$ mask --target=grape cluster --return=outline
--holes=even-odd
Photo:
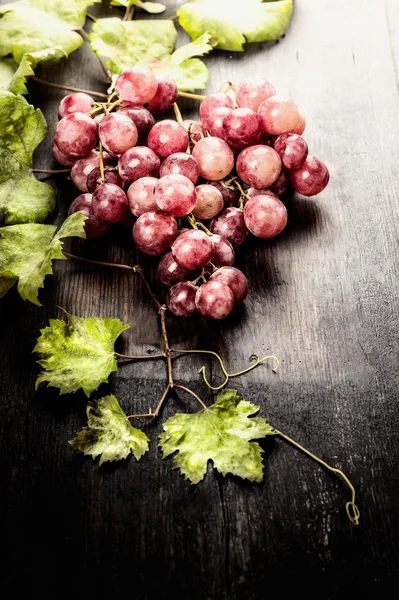
[[[279,235],[287,224],[287,208],[280,198],[290,184],[298,193],[309,196],[320,193],[329,181],[328,169],[320,160],[308,154],[308,146],[302,136],[306,122],[291,98],[277,95],[273,86],[265,79],[246,79],[235,88],[230,85],[225,91],[208,95],[200,104],[200,122],[165,119],[155,123],[154,116],[171,109],[175,104],[178,94],[176,83],[169,76],[153,74],[149,69],[135,67],[125,71],[117,78],[114,91],[106,103],[97,103],[86,93],[73,93],[62,99],[59,108],[59,121],[54,134],[53,155],[62,165],[70,166],[73,184],[82,192],[71,204],[69,212],[83,211],[88,218],[85,225],[88,238],[95,239],[107,233],[112,223],[133,219],[133,240],[140,251],[151,256],[162,256],[158,270],[160,281],[170,288],[167,297],[167,305],[175,315],[188,317],[197,312],[212,319],[222,319],[230,313],[234,306],[243,302],[248,292],[248,283],[244,274],[234,266],[235,248],[242,244],[250,233],[257,237],[267,239]]]

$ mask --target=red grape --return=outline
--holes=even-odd
[[[98,125],[99,138],[103,145],[108,151],[118,155],[125,152],[136,145],[138,138],[138,131],[133,121],[127,116],[118,112],[107,114]]]
[[[73,165],[77,159],[76,156],[70,156],[66,154],[63,153],[53,141],[52,148],[52,153],[56,161],[63,165],[64,166],[69,167]]]
[[[216,271],[210,278],[210,281],[216,281],[228,285],[234,294],[234,304],[237,305],[242,303],[245,299],[248,293],[248,281],[244,274],[238,269],[232,266],[224,266]]]
[[[235,207],[231,207],[225,209],[218,217],[211,222],[210,226],[210,230],[214,233],[226,238],[234,248],[240,245],[246,240],[248,234],[248,230],[245,224],[242,210]]]
[[[155,122],[153,117],[151,113],[145,108],[141,106],[131,105],[133,104],[124,102],[122,107],[117,110],[117,113],[125,115],[131,119],[135,125],[137,129],[139,136],[140,145],[147,141],[148,134],[150,130],[153,126]]]
[[[94,99],[89,95],[85,93],[81,92],[77,92],[66,96],[62,99],[59,105],[58,112],[58,118],[61,119],[66,116],[73,113],[78,112],[86,113],[92,110],[92,106],[94,103]]]
[[[196,275],[196,271],[190,271],[184,268],[176,262],[171,251],[165,254],[161,259],[158,268],[158,276],[162,283],[170,287],[180,282],[195,279]]]
[[[148,104],[148,110],[154,113],[160,113],[169,110],[177,100],[178,90],[176,83],[172,78],[167,75],[161,74],[157,74],[156,78],[158,86],[155,94]]]
[[[208,235],[202,231],[193,229],[181,234],[174,242],[171,249],[173,256],[177,263],[186,269],[192,271],[205,266],[211,261],[213,253],[213,245]]]
[[[304,162],[308,154],[308,146],[304,138],[294,133],[284,133],[277,137],[274,143],[274,148],[281,158],[283,166],[288,169],[298,169]]]
[[[97,126],[93,119],[85,114],[80,112],[76,112],[63,117],[58,123],[54,135],[54,140],[59,149],[65,154],[70,156],[81,157],[87,156],[91,150],[95,147],[97,140]]]
[[[96,188],[93,194],[93,210],[96,216],[102,220],[107,222],[114,223],[121,221],[127,211],[128,205],[128,201],[125,193],[119,186],[109,183],[103,183]]]
[[[226,107],[234,109],[234,102],[230,96],[224,93],[219,92],[219,93],[210,94],[201,102],[200,109],[200,119],[202,124],[205,125],[207,119],[210,113],[214,110],[219,107]]]
[[[277,135],[291,131],[300,124],[301,120],[298,108],[291,98],[282,96],[275,95],[263,101],[258,109],[258,113],[262,121],[263,130],[267,133]]]
[[[225,117],[223,121],[223,139],[228,142],[228,144],[238,151],[242,150],[247,147],[259,143],[261,140],[261,122],[258,114],[247,108],[238,108]]]
[[[329,181],[329,172],[325,164],[315,157],[308,155],[308,156],[300,168],[290,172],[290,176],[293,187],[299,193],[305,196],[312,196],[321,192],[327,185]]]
[[[234,155],[232,150],[224,140],[216,137],[206,137],[198,142],[193,149],[192,154],[199,164],[200,170],[200,175],[205,179],[213,181],[222,179],[230,173],[234,166]]]
[[[177,316],[182,317],[190,317],[197,312],[195,299],[198,288],[188,281],[180,282],[171,287],[167,295],[166,303],[170,311]]]
[[[217,234],[213,234],[210,238],[213,244],[214,248],[214,253],[212,259],[212,263],[217,267],[227,266],[231,266],[234,264],[235,254],[233,247],[229,241],[225,238]]]
[[[97,187],[103,183],[110,183],[117,185],[123,189],[124,183],[116,170],[109,170],[105,169],[104,176],[104,182],[102,180],[101,175],[101,171],[100,167],[95,167],[89,174],[87,177],[87,187],[89,192],[93,193]]]
[[[147,142],[149,147],[161,158],[165,158],[172,154],[185,151],[188,146],[188,135],[184,127],[175,121],[171,120],[164,120],[155,124],[149,133]]]
[[[154,193],[154,188],[158,181],[158,179],[154,177],[144,177],[137,180],[131,184],[127,191],[127,195],[129,203],[130,210],[135,216],[139,217],[146,212],[158,210],[158,206],[155,200]]]
[[[71,170],[71,178],[75,186],[76,187],[83,192],[94,191],[87,188],[87,179],[92,170],[100,166],[100,156],[98,151],[92,150],[88,156],[75,161]],[[111,156],[105,152],[103,154],[103,163],[106,165],[111,163]]]
[[[264,195],[257,195],[247,202],[244,208],[244,218],[246,226],[252,234],[259,238],[267,239],[277,236],[285,227],[287,223],[287,210],[284,204],[278,198],[271,195],[262,194]]]
[[[218,107],[209,114],[206,120],[205,126],[211,136],[217,137],[225,139],[224,133],[223,126],[224,121],[227,116],[235,112],[232,108],[226,107]]]
[[[256,145],[245,149],[238,155],[236,163],[237,172],[239,176],[244,182],[253,187],[260,188],[267,188],[275,182],[280,174],[282,166],[281,160],[278,154],[274,149],[264,145]]]
[[[107,233],[111,226],[97,217],[93,212],[92,199],[92,194],[85,193],[78,196],[71,204],[68,211],[68,216],[79,211],[83,212],[88,217],[84,224],[85,231],[87,239],[98,239]]]
[[[249,108],[256,112],[262,102],[271,96],[275,96],[276,91],[272,84],[266,80],[261,78],[249,78],[240,82],[236,90],[236,101],[239,107]]]
[[[199,177],[199,165],[195,158],[191,155],[185,152],[178,152],[167,157],[162,164],[160,170],[160,175],[163,176],[170,174],[178,174],[183,175],[191,180],[194,185],[197,182]]]
[[[130,149],[121,156],[118,161],[118,167],[121,178],[128,183],[132,183],[134,181],[143,177],[155,177],[158,175],[160,166],[160,160],[156,154],[151,149],[144,146],[137,146]]]
[[[153,256],[161,255],[168,249],[178,233],[178,229],[176,221],[172,216],[168,215],[161,211],[151,211],[145,213],[138,218],[133,227],[133,238],[138,249],[144,253]]]
[[[218,215],[222,210],[224,206],[223,197],[220,191],[212,185],[207,184],[203,184],[196,187],[197,198],[195,206],[192,211],[196,218],[206,220],[211,219]]]
[[[149,69],[137,66],[126,70],[120,74],[115,83],[115,88],[118,93],[121,100],[130,102],[134,104],[143,104],[150,101],[155,95],[158,85],[155,77]]]
[[[199,288],[196,294],[195,301],[198,311],[205,317],[213,319],[222,319],[228,316],[234,306],[234,295],[231,289],[227,284],[216,281],[208,281]]]
[[[182,175],[176,174],[171,174],[161,177],[155,187],[154,194],[156,202],[161,210],[176,217],[180,217],[188,215],[193,209],[196,203],[196,193],[194,185],[190,179]]]

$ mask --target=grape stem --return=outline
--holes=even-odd
[[[53,170],[41,169],[31,169],[32,174],[33,173],[52,174],[57,174],[68,173],[72,170],[69,168],[67,169],[57,169]]]
[[[99,97],[107,99],[109,97],[104,93],[98,92],[93,90],[89,90],[68,86],[58,84],[46,81],[35,76],[34,75],[31,79],[37,82],[47,86],[52,87],[59,89],[75,92],[80,92]]]
[[[181,125],[183,125],[183,120],[182,115],[179,108],[177,103],[175,102],[173,105],[176,121]]]
[[[178,91],[178,96],[182,97],[187,98],[193,99],[201,101],[205,100],[207,96],[203,95],[195,94],[187,92]]]
[[[341,477],[347,485],[351,491],[352,496],[351,501],[348,501],[345,506],[347,515],[353,525],[359,525],[360,512],[355,502],[356,498],[356,493],[354,487],[348,478],[340,469],[334,468],[305,448],[300,444],[279,430],[275,429],[274,432],[288,442],[307,455],[327,469]]]
[[[156,354],[140,355],[127,355],[114,352],[114,355],[119,358],[127,360],[148,360],[165,358],[165,353]]]
[[[124,21],[128,21],[132,20],[134,9],[134,8],[133,4],[127,6],[125,13],[122,20]]]
[[[100,166],[101,182],[104,183],[105,181],[105,173],[103,155],[103,146],[101,140],[99,143],[99,150]]]

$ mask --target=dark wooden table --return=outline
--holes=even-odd
[[[275,46],[255,45],[242,54],[215,52],[206,59],[212,75],[208,90],[215,91],[223,80],[238,82],[247,75],[266,76],[283,93],[292,94],[309,122],[305,136],[313,153],[327,162],[331,172],[331,185],[316,199],[293,198],[289,203],[290,222],[284,233],[271,243],[251,242],[237,256],[250,282],[250,293],[244,307],[222,323],[167,321],[174,344],[218,350],[232,370],[242,368],[253,354],[276,353],[282,366],[276,375],[265,365],[233,382],[245,397],[259,404],[272,423],[348,474],[356,487],[362,522],[356,529],[349,523],[343,507],[350,495],[341,481],[278,439],[265,443],[265,483],[256,486],[210,472],[199,486],[190,486],[171,466],[171,460],[162,461],[155,442],[163,421],[175,412],[198,409],[185,396],[173,395],[158,421],[143,427],[152,440],[150,452],[137,464],[133,458],[115,466],[98,467],[91,459],[80,457],[66,444],[85,423],[85,400],[82,394],[61,397],[51,388],[33,392],[38,370],[32,350],[40,329],[60,314],[57,305],[79,315],[115,316],[133,324],[118,345],[119,352],[141,353],[160,346],[156,316],[139,280],[127,273],[59,262],[40,293],[43,309],[21,301],[14,289],[1,302],[1,515],[2,588],[48,597],[122,597],[122,592],[137,600],[177,598],[207,600],[260,599],[303,592],[325,600],[357,597],[366,592],[383,594],[398,578],[398,314],[399,6],[397,0],[298,0],[288,35]],[[143,412],[160,397],[166,380],[163,363],[139,364],[122,366],[109,385],[126,410]],[[45,73],[46,79],[103,91],[102,72],[87,46]],[[66,242],[67,249],[97,259],[134,263],[136,257],[129,233],[119,229],[107,243]],[[56,122],[57,105],[64,93],[30,84],[29,100],[43,109],[52,133]],[[176,361],[176,378],[194,388],[209,403],[212,396],[196,374],[203,358],[189,357]],[[62,222],[75,192],[69,180],[54,178],[58,196],[58,222]],[[51,169],[50,136],[37,151],[35,166]],[[159,295],[165,293],[155,276],[155,260],[141,261]],[[180,103],[184,115],[196,115],[196,102]],[[213,365],[212,382],[221,382],[217,366]],[[169,1],[166,16],[172,15],[178,2]]]

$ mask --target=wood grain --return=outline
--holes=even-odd
[[[60,398],[54,390],[33,391],[38,370],[31,352],[40,328],[59,313],[57,305],[81,315],[114,316],[133,323],[116,347],[119,352],[140,353],[159,348],[160,335],[154,311],[136,276],[72,263],[57,264],[55,278],[49,278],[40,294],[42,309],[21,302],[14,289],[0,303],[1,350],[0,471],[3,586],[12,585],[14,592],[40,592],[43,597],[130,594],[137,600],[179,598],[205,600],[265,599],[275,592],[284,598],[300,591],[329,600],[339,600],[377,592],[381,597],[398,578],[399,557],[398,534],[398,260],[399,54],[399,14],[396,0],[305,0],[297,2],[289,34],[275,46],[254,44],[243,54],[213,52],[206,60],[212,74],[208,89],[214,92],[223,80],[239,81],[247,75],[268,77],[282,93],[292,93],[307,119],[306,137],[312,152],[326,161],[331,171],[331,184],[318,199],[291,198],[289,202],[289,226],[279,238],[269,243],[251,241],[238,254],[238,262],[250,280],[250,295],[244,306],[223,323],[167,320],[173,344],[220,351],[232,371],[246,365],[252,355],[277,354],[282,364],[276,375],[268,363],[233,382],[245,397],[258,403],[273,424],[346,473],[357,487],[362,525],[353,529],[343,508],[350,495],[342,482],[278,439],[265,443],[265,482],[255,486],[210,472],[200,486],[189,486],[171,467],[171,460],[162,461],[155,442],[163,420],[178,410],[196,410],[195,404],[181,393],[172,396],[159,421],[143,426],[152,441],[150,452],[138,464],[132,459],[121,465],[101,467],[73,453],[67,443],[84,423],[85,398],[80,394]],[[127,411],[145,412],[161,396],[166,376],[162,362],[124,365],[102,391],[112,389]],[[103,90],[102,72],[87,46],[43,74],[51,81]],[[107,243],[67,242],[67,249],[93,259],[136,262],[129,231],[119,228]],[[188,356],[175,361],[176,379],[190,385],[208,402],[212,397],[196,374],[204,358]],[[57,106],[63,94],[31,83],[29,100],[43,109],[51,134],[56,124]],[[69,180],[54,178],[58,199],[57,223],[63,220],[75,192]],[[36,153],[35,167],[53,168],[50,135]],[[155,290],[162,295],[153,260],[141,260]],[[180,103],[185,115],[194,116],[198,104],[189,101]],[[169,1],[166,16],[172,16],[180,2]],[[212,381],[221,381],[217,365],[212,364]]]

